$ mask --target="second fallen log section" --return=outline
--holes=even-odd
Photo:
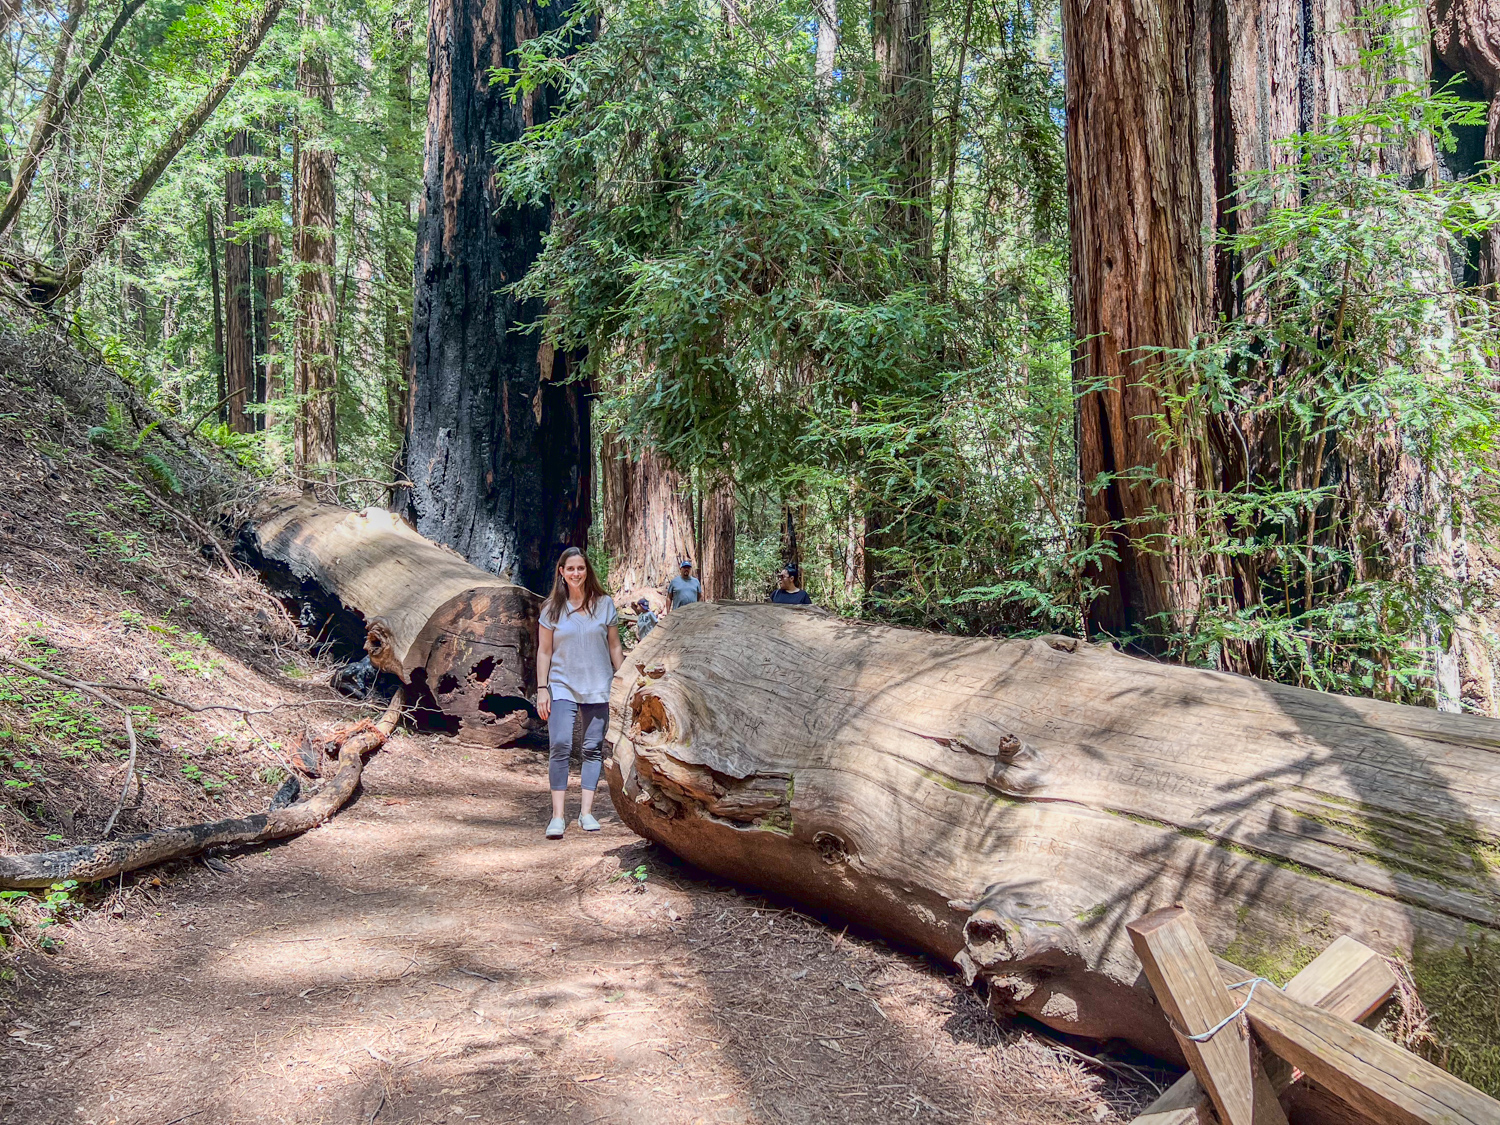
[[[1124,930],[1128,920],[1179,901],[1194,911],[1212,950],[1259,973],[1287,978],[1342,932],[1384,953],[1414,953],[1420,989],[1425,967],[1493,953],[1500,917],[1500,722],[1318,693],[1227,674],[1157,664],[1061,637],[1016,641],[956,638],[867,625],[785,607],[720,604],[679,608],[626,658],[611,699],[609,782],[617,810],[632,828],[707,869],[841,914],[958,963],[969,976],[987,979],[991,1004],[1088,1037],[1121,1037],[1162,1057],[1181,1058]]]
[[[455,553],[425,538],[387,511],[371,508],[359,513],[305,496],[274,499],[259,506],[240,532],[239,551],[287,594],[314,594],[355,615],[363,645],[374,667],[393,674],[415,689],[420,705],[472,740],[500,746],[518,738],[531,724],[530,699],[534,694],[536,624],[540,599],[529,590],[474,566]]]

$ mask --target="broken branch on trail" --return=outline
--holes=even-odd
[[[1062,636],[1010,641],[950,637],[845,621],[811,609],[720,603],[678,609],[630,655],[612,690],[607,773],[615,806],[631,828],[706,869],[826,909],[960,964],[968,979],[983,978],[997,1013],[1022,1012],[1058,1029],[1094,1038],[1119,1037],[1165,1059],[1182,1056],[1128,942],[1127,921],[1180,901],[1195,912],[1214,951],[1289,978],[1299,953],[1345,932],[1379,951],[1441,957],[1500,936],[1500,726],[1492,720],[1325,694],[1223,673],[1157,664]]]
[[[354,614],[353,644],[361,643],[376,668],[394,674],[417,692],[419,708],[442,715],[442,725],[475,741],[496,746],[514,742],[531,727],[533,713],[529,699],[534,695],[536,626],[540,600],[533,592],[473,566],[455,553],[421,536],[392,514],[374,507],[358,513],[305,496],[266,503],[255,511],[240,534],[240,552],[289,597],[319,599],[347,626]]]
[[[327,749],[338,758],[334,777],[307,798],[288,805],[259,814],[144,833],[116,840],[27,855],[0,855],[0,889],[44,888],[62,880],[95,881],[157,863],[186,858],[216,846],[246,846],[300,834],[327,821],[349,800],[360,782],[364,756],[380,748],[395,728],[401,717],[401,696],[395,696],[378,722],[362,721],[333,735]]]

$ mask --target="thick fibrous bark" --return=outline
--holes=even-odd
[[[536,623],[539,599],[528,591],[482,571],[416,533],[390,513],[374,508],[358,513],[305,498],[270,502],[256,511],[242,533],[241,544],[255,565],[272,570],[271,580],[291,578],[289,594],[304,592],[335,598],[342,609],[358,613],[365,631],[364,644],[373,664],[415,688],[422,705],[445,716],[450,727],[475,740],[499,746],[520,737],[531,723],[527,700],[534,692]]]
[[[520,330],[537,319],[542,307],[538,301],[520,302],[501,290],[522,278],[539,252],[550,217],[547,206],[515,206],[500,199],[492,170],[495,145],[516,140],[526,127],[546,119],[557,93],[546,86],[520,95],[491,81],[491,67],[509,65],[522,42],[562,25],[571,5],[512,0],[487,5],[474,0],[429,0],[430,91],[423,193],[417,235],[416,300],[412,344],[413,382],[406,469],[413,486],[405,498],[420,532],[455,548],[474,564],[540,591],[550,589],[555,559],[565,546],[585,546],[590,517],[590,446],[587,386],[568,380],[577,362]]]
[[[334,736],[337,770],[330,781],[305,800],[264,813],[150,832],[93,845],[82,845],[47,853],[0,856],[0,888],[45,887],[62,880],[94,881],[166,861],[190,857],[212,847],[253,844],[300,834],[330,819],[353,794],[361,775],[364,755],[380,748],[399,720],[399,695],[377,725],[366,721]]]
[[[735,593],[735,553],[737,528],[735,487],[731,480],[722,480],[710,488],[703,499],[701,558],[700,565],[705,597],[712,600],[731,600]]]
[[[635,830],[709,870],[826,908],[948,959],[988,981],[992,1005],[1092,1038],[1120,1037],[1166,1058],[1179,1053],[1128,944],[1125,922],[1179,900],[1192,909],[1216,950],[1283,950],[1320,945],[1342,931],[1380,951],[1438,949],[1500,933],[1500,734],[1489,720],[1318,693],[1227,674],[1160,665],[1062,637],[1007,642],[956,638],[853,623],[809,609],[723,604],[685,607],[667,618],[632,655],[616,678],[611,701],[609,781],[616,808]]]
[[[633,450],[612,434],[603,434],[600,441],[601,508],[604,514],[604,546],[610,561],[610,583],[615,593],[631,598],[665,586],[677,573],[681,559],[697,559],[692,507],[682,479],[661,454],[649,445]]]
[[[1210,420],[1204,443],[1161,440],[1188,392],[1159,351],[1188,348],[1224,316],[1260,316],[1254,280],[1221,240],[1263,217],[1240,199],[1250,174],[1298,161],[1299,149],[1285,142],[1361,105],[1371,84],[1398,77],[1360,56],[1371,47],[1372,4],[1225,4],[1203,0],[1066,0],[1063,6],[1068,83],[1067,139],[1072,282],[1079,416],[1079,455],[1085,519],[1110,537],[1115,552],[1096,563],[1105,593],[1091,608],[1091,625],[1117,636],[1155,638],[1191,628],[1208,592],[1232,589],[1240,605],[1255,604],[1259,575],[1249,568],[1233,574],[1223,556],[1204,557],[1198,544],[1211,536],[1200,524],[1194,497],[1270,477],[1304,489],[1335,484],[1361,540],[1348,548],[1356,560],[1398,560],[1423,549],[1400,530],[1421,525],[1402,505],[1433,506],[1420,469],[1396,439],[1343,449],[1339,434],[1313,424],[1307,448],[1287,442],[1298,430],[1265,413]],[[1435,164],[1430,139],[1381,149],[1383,170],[1421,182]],[[1405,75],[1417,89],[1426,75]]]

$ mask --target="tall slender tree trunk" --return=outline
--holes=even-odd
[[[255,337],[251,241],[239,228],[250,216],[249,178],[245,163],[252,150],[248,130],[240,129],[230,135],[226,146],[227,166],[225,178],[225,372],[226,394],[232,396],[226,407],[229,424],[235,432],[248,433],[254,429],[254,414],[245,410],[255,393]]]
[[[214,345],[215,401],[220,403],[219,420],[225,419],[223,401],[226,397],[224,357],[224,330],[219,263],[214,208],[211,202],[206,209],[207,252],[212,292]]]
[[[818,84],[826,89],[832,85],[835,59],[839,41],[837,0],[815,0],[816,35],[815,76]]]
[[[322,133],[322,119],[306,120],[302,129],[297,191],[299,211],[296,226],[296,258],[298,266],[297,337],[293,385],[298,399],[294,457],[297,473],[306,480],[319,477],[336,484],[337,440],[335,390],[336,386],[335,221],[335,156]],[[305,46],[298,70],[298,87],[304,98],[321,106],[324,116],[333,114],[332,86],[326,58],[319,47]]]
[[[932,106],[932,53],[928,0],[875,0],[873,25],[875,56],[878,67],[883,119],[896,202],[887,222],[909,244],[912,254],[921,263],[930,257],[932,232],[929,206],[932,186],[933,115]]]
[[[405,237],[411,199],[405,183],[391,170],[405,153],[411,126],[412,97],[411,66],[407,53],[412,31],[411,21],[403,15],[393,17],[391,28],[391,57],[387,78],[386,171],[383,214],[385,226],[383,254],[384,290],[384,379],[388,424],[398,443],[391,463],[392,481],[404,480],[406,469],[406,435],[410,422],[410,387],[412,308],[412,264]]]
[[[252,388],[249,400],[260,405],[267,401],[267,387],[265,359],[269,342],[269,315],[268,298],[270,250],[270,236],[263,223],[268,200],[263,146],[257,136],[251,135],[251,152],[257,158],[249,173],[249,202],[251,215],[256,218],[259,229],[251,236],[252,356]],[[250,418],[255,431],[263,431],[267,422],[264,410],[259,410]]]
[[[423,198],[418,224],[411,417],[406,467],[413,485],[405,499],[418,529],[489,571],[506,574],[535,590],[549,589],[556,555],[564,546],[585,544],[590,521],[590,452],[588,387],[569,378],[577,361],[516,330],[537,320],[540,303],[518,301],[502,289],[521,278],[539,253],[551,212],[546,205],[517,207],[498,198],[492,169],[496,144],[517,139],[526,127],[547,118],[558,95],[546,87],[515,96],[490,82],[490,68],[509,64],[521,43],[562,24],[571,5],[530,0],[429,0],[429,94]]]
[[[284,297],[284,279],[282,269],[283,240],[281,223],[283,194],[281,165],[282,153],[278,123],[268,132],[274,143],[274,156],[270,163],[265,186],[266,206],[276,220],[269,228],[266,235],[264,282],[264,334],[265,338],[263,374],[264,400],[267,406],[264,425],[270,429],[275,422],[272,406],[283,393],[282,381],[283,355],[280,326],[280,305]]]
[[[925,277],[929,270],[932,248],[931,212],[933,129],[932,51],[928,0],[874,0],[872,27],[875,57],[878,68],[884,155],[889,171],[893,197],[884,222],[892,238],[906,250],[914,276]],[[867,491],[859,553],[862,563],[865,599],[893,592],[901,581],[890,565],[890,554],[902,544],[905,535],[900,501],[871,491]]]

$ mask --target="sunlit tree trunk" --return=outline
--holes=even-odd
[[[298,212],[295,232],[298,294],[294,388],[298,398],[295,432],[295,467],[304,480],[317,476],[334,482],[337,451],[335,389],[336,385],[335,224],[335,155],[321,134],[321,121],[305,122],[301,135],[297,196]],[[305,98],[321,106],[324,114],[333,114],[332,86],[327,61],[320,47],[305,46],[298,69],[298,88]]]
[[[1261,218],[1237,196],[1250,172],[1297,159],[1296,149],[1280,143],[1356,106],[1372,76],[1360,67],[1369,36],[1352,28],[1352,12],[1260,1],[1235,7],[1220,0],[1065,0],[1063,7],[1068,85],[1067,139],[1076,384],[1080,391],[1078,430],[1084,519],[1108,538],[1118,558],[1100,560],[1097,574],[1106,593],[1092,605],[1090,626],[1159,649],[1164,636],[1191,630],[1208,597],[1230,599],[1230,607],[1255,603],[1257,574],[1202,551],[1195,498],[1204,489],[1228,491],[1285,466],[1290,488],[1336,485],[1350,512],[1365,513],[1365,525],[1344,529],[1371,549],[1356,553],[1358,567],[1396,565],[1414,545],[1391,541],[1391,526],[1374,526],[1375,514],[1431,489],[1395,434],[1357,450],[1340,449],[1338,438],[1301,447],[1271,420],[1211,418],[1202,442],[1164,444],[1160,432],[1176,426],[1183,388],[1153,350],[1185,347],[1223,316],[1259,316],[1253,280],[1215,238]],[[1418,178],[1433,174],[1431,141],[1382,155],[1387,170]],[[1230,647],[1224,660],[1237,670],[1255,671],[1256,653]],[[1308,541],[1327,532],[1314,513]]]
[[[816,0],[815,12],[816,26],[815,76],[819,85],[826,88],[832,84],[835,59],[839,41],[837,0]]]
[[[610,559],[610,585],[615,592],[624,596],[662,587],[678,573],[678,563],[685,557],[701,563],[697,557],[693,510],[684,481],[660,453],[651,447],[629,448],[612,433],[600,436],[601,509],[604,521],[604,547]]]
[[[418,222],[411,417],[406,462],[412,488],[403,499],[421,533],[455,548],[472,563],[538,590],[549,589],[556,556],[564,546],[585,544],[591,516],[589,409],[586,384],[569,380],[577,361],[515,330],[536,320],[540,303],[518,301],[501,290],[524,275],[538,254],[549,222],[549,207],[509,205],[498,196],[492,168],[496,144],[511,141],[550,113],[557,93],[546,87],[515,96],[491,82],[491,67],[509,65],[519,44],[565,21],[570,5],[521,0],[429,0],[429,95],[423,197]]]

